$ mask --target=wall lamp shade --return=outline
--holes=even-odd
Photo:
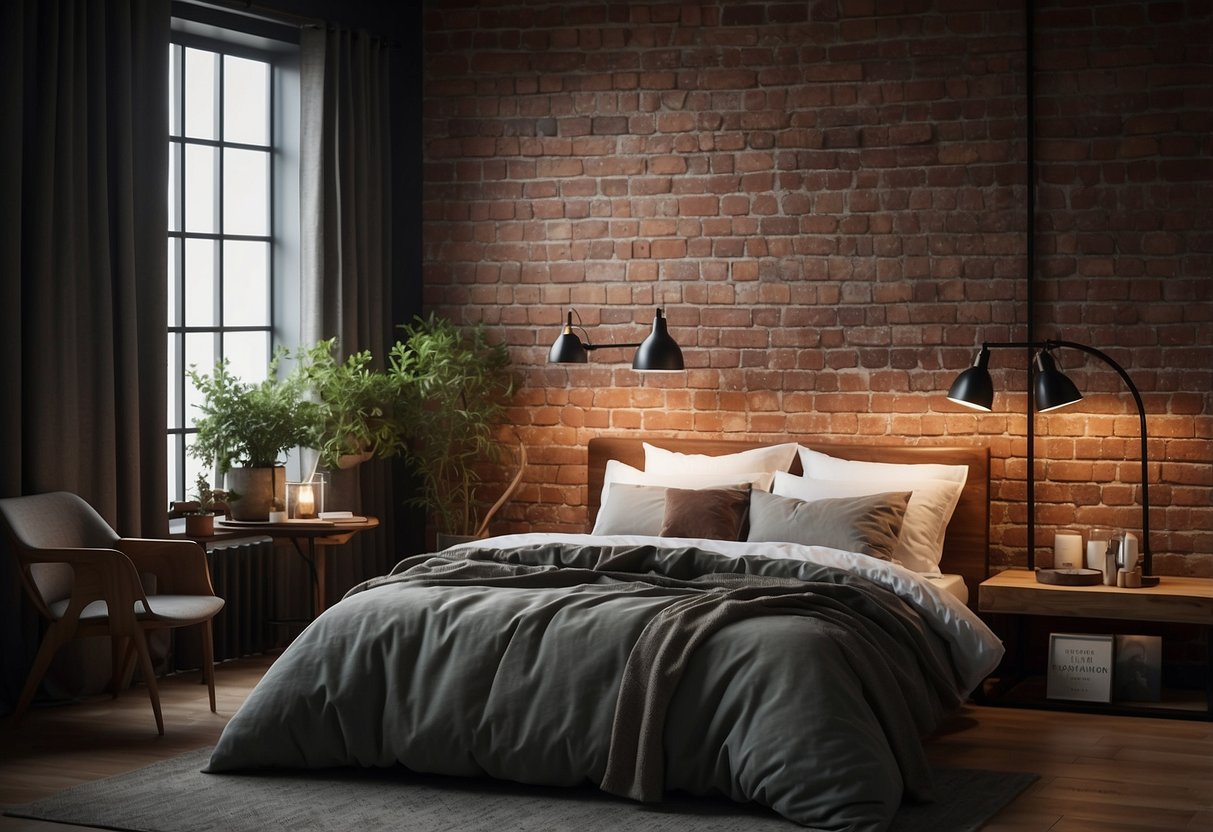
[[[549,363],[567,364],[572,363],[588,363],[588,351],[582,341],[573,331],[572,314],[571,310],[568,314],[567,322],[563,330],[551,347],[548,359]]]
[[[991,410],[993,402],[993,388],[988,369],[990,348],[1025,348],[1038,350],[1034,359],[1031,386],[1035,411],[1048,412],[1080,401],[1083,397],[1074,383],[1058,369],[1051,351],[1058,347],[1076,349],[1098,358],[1118,373],[1132,395],[1138,411],[1140,436],[1142,530],[1141,549],[1143,569],[1148,575],[1152,565],[1149,538],[1148,439],[1144,405],[1137,387],[1124,369],[1108,355],[1092,347],[1070,341],[1050,340],[1041,342],[984,343],[971,367],[960,373],[949,390],[948,400],[983,411]],[[1034,455],[1033,444],[1028,442],[1028,568],[1034,567]]]
[[[947,395],[948,400],[964,406],[984,411],[991,411],[993,403],[993,384],[988,370],[989,350],[983,346],[971,367],[960,374],[953,383]]]
[[[680,348],[668,331],[666,320],[661,309],[657,308],[651,332],[638,348],[634,356],[632,365],[634,370],[657,372],[672,372],[684,369],[684,362]]]
[[[651,333],[642,343],[614,344],[591,344],[587,337],[584,342],[574,331],[573,312],[568,312],[566,325],[549,351],[548,363],[565,364],[587,363],[589,351],[606,348],[637,348],[632,363],[633,370],[648,372],[670,372],[684,370],[684,364],[681,349],[669,333],[662,309],[657,308]]]

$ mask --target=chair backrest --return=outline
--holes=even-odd
[[[73,571],[69,564],[33,563],[38,549],[71,548],[113,548],[120,537],[91,505],[77,495],[65,491],[0,499],[0,523],[13,545],[22,569],[45,605],[71,596]]]

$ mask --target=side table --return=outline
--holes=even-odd
[[[376,517],[368,516],[355,521],[289,521],[278,523],[251,521],[217,520],[215,529],[225,531],[238,531],[268,536],[276,542],[290,542],[307,565],[311,574],[313,617],[319,616],[326,608],[325,587],[326,563],[326,551],[328,547],[344,545],[356,534],[378,527],[379,522]]]
[[[1205,641],[1205,692],[1203,709],[1191,704],[1148,703],[1141,706],[1108,706],[1098,710],[1156,716],[1213,719],[1213,579],[1162,576],[1158,586],[1146,588],[1126,588],[1102,586],[1060,586],[1037,583],[1033,571],[1012,568],[990,578],[979,585],[978,608],[980,612],[1013,615],[1015,623],[1016,649],[1022,653],[1023,635],[1023,616],[1042,616],[1107,619],[1199,625],[1202,629]],[[1020,667],[1007,689],[1024,680],[1021,655]],[[1046,707],[1070,707],[1071,703],[1048,702],[1031,703]]]

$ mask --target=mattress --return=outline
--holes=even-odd
[[[966,605],[969,599],[969,592],[963,576],[952,574],[944,574],[940,575],[924,575],[933,585],[945,591]]]

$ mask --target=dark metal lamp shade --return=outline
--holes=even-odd
[[[953,383],[946,397],[951,401],[977,410],[991,411],[993,402],[993,390],[992,381],[988,370],[989,350],[983,348],[970,368],[962,372]]]
[[[548,359],[549,363],[558,363],[562,364],[575,363],[588,363],[588,352],[585,345],[573,331],[572,312],[568,312],[568,321],[562,332],[553,344],[550,350]]]
[[[657,308],[651,333],[639,346],[634,356],[632,366],[635,371],[668,372],[684,370],[683,356],[679,347],[668,331],[666,321],[661,309]]]
[[[1054,359],[1048,351],[1042,350],[1036,356],[1037,371],[1034,386],[1035,405],[1039,413],[1058,409],[1081,400],[1082,396],[1072,381],[1057,369]]]

